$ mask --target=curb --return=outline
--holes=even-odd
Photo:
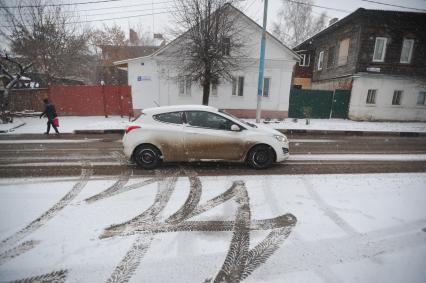
[[[76,130],[75,129],[74,134],[124,134],[125,130],[123,129],[105,129],[103,130]]]
[[[363,131],[331,130],[308,130],[286,129],[275,129],[282,133],[291,135],[294,134],[314,134],[333,135],[337,135],[360,136],[389,136],[412,137],[422,137],[426,136],[426,133],[418,132],[400,132],[378,131]]]

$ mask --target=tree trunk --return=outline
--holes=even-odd
[[[202,104],[207,106],[209,102],[210,86],[210,81],[205,81],[203,85],[203,97]]]

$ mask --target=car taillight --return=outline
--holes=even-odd
[[[131,125],[130,127],[129,125],[125,131],[126,135],[127,134],[131,131],[135,129],[141,128],[140,126],[136,125]]]

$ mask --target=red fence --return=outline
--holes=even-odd
[[[53,104],[54,104],[59,115],[78,115],[82,116],[97,115],[118,115],[133,116],[132,105],[131,90],[130,86],[124,85],[88,86],[82,86],[78,85],[74,86],[58,86],[49,86],[49,98]]]

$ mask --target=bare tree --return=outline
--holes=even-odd
[[[175,19],[176,25],[175,32],[181,34],[175,41],[170,49],[168,56],[174,59],[174,64],[178,75],[177,79],[184,79],[188,81],[198,82],[202,86],[203,92],[202,104],[208,105],[209,101],[210,89],[212,83],[218,83],[221,79],[228,80],[232,80],[232,73],[241,68],[239,59],[245,55],[243,49],[244,43],[243,34],[240,30],[244,28],[238,20],[241,15],[235,8],[230,5],[231,1],[223,0],[175,0],[175,5],[173,14]]]
[[[0,51],[0,74],[3,75],[5,84],[4,90],[0,98],[0,102],[1,120],[3,124],[8,122],[7,110],[9,103],[9,94],[11,90],[19,81],[28,69],[32,67],[32,63],[30,63],[24,66],[24,65],[9,57],[6,52],[2,53]]]
[[[134,27],[134,29],[138,36],[138,45],[142,46],[146,46],[153,45],[154,43],[153,33],[148,29],[140,22]]]
[[[90,32],[89,42],[97,54],[97,47],[104,45],[123,46],[127,46],[129,42],[126,38],[125,33],[119,25],[115,24],[110,27],[104,24],[102,29],[95,29]]]
[[[294,47],[326,27],[326,14],[322,13],[317,18],[313,14],[312,8],[313,0],[299,0],[296,2],[291,2],[286,0],[282,0],[282,5],[278,12],[278,21],[273,23],[273,33],[282,41],[287,45],[291,47]]]
[[[63,6],[53,6],[49,0],[23,0],[12,2],[13,6],[7,5],[5,1],[0,0],[1,11],[4,23],[0,29],[0,33],[8,42],[11,51],[15,54],[26,58],[34,63],[34,71],[40,73],[45,74],[48,78],[53,77],[85,77],[87,72],[92,68],[88,46],[89,32],[77,23],[78,18],[71,8],[64,10]]]

